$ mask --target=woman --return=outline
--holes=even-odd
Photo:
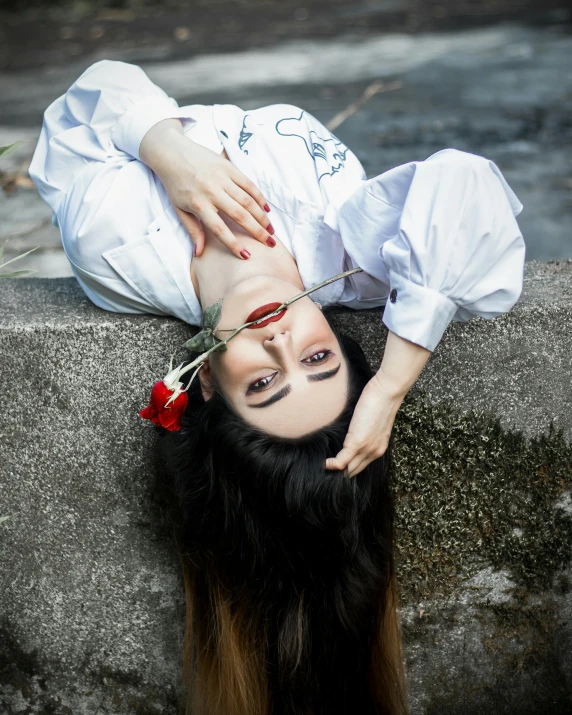
[[[30,173],[53,212],[75,275],[92,302],[106,310],[174,316],[200,326],[204,309],[223,299],[216,335],[222,339],[238,326],[268,314],[286,299],[345,270],[361,266],[363,271],[300,299],[275,318],[239,332],[222,351],[212,353],[199,371],[180,430],[164,434],[162,454],[177,510],[177,534],[187,589],[185,675],[192,712],[225,715],[280,713],[405,713],[406,701],[401,660],[392,546],[393,514],[388,479],[390,435],[396,412],[452,319],[491,318],[511,309],[521,293],[525,248],[515,217],[522,207],[496,166],[484,158],[449,149],[367,180],[357,157],[313,117],[291,105],[274,105],[246,113],[232,105],[178,107],[135,66],[105,61],[94,64],[47,111]],[[356,309],[385,305],[383,320],[389,331],[382,363],[373,375],[358,344],[337,332],[320,308],[340,304]]]

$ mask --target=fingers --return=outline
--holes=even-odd
[[[211,230],[218,240],[222,242],[237,258],[244,260],[250,257],[250,253],[245,249],[213,208],[209,208],[202,211],[201,216],[202,223]]]
[[[240,225],[254,237],[261,242],[272,247],[275,245],[275,240],[272,236],[274,230],[265,211],[261,209],[255,200],[238,186],[231,184],[226,189],[228,201],[224,201],[220,207],[226,214]]]
[[[335,458],[328,458],[325,464],[325,468],[329,470],[344,470],[344,476],[352,478],[365,469],[374,459],[373,457],[364,458],[363,454],[359,454],[348,460],[347,458],[339,461],[339,455]]]
[[[362,471],[373,461],[374,461],[374,457],[371,457],[364,459],[362,455],[358,455],[355,459],[350,462],[347,469],[348,471],[348,475],[351,479]]]
[[[382,456],[385,450],[379,450],[373,453],[369,451],[361,451],[355,448],[343,448],[335,458],[327,458],[324,466],[328,470],[344,470],[350,478],[355,476],[365,469],[370,463]]]
[[[344,447],[335,458],[328,458],[325,464],[325,468],[329,470],[344,470],[357,453],[356,449]]]
[[[203,250],[205,241],[205,235],[203,227],[200,220],[195,216],[174,206],[176,212],[181,222],[187,231],[194,245],[194,255],[200,256]]]
[[[251,181],[241,172],[233,166],[231,177],[234,182],[249,195],[250,195],[262,210],[266,211],[265,205],[267,206],[266,200],[261,192],[252,181]]]

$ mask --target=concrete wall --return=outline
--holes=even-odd
[[[92,307],[73,279],[0,280],[0,515],[11,515],[0,527],[0,712],[63,715],[177,713],[184,606],[178,559],[153,489],[154,427],[137,417],[154,381],[165,373],[171,351],[188,339],[190,327],[172,319],[115,315]],[[572,261],[527,264],[524,296],[510,313],[494,320],[452,324],[401,409],[395,424],[394,474],[398,513],[399,575],[402,594],[402,619],[412,714],[558,714],[572,711],[572,446],[572,350]],[[380,360],[386,335],[379,311],[337,312],[345,330],[362,340],[374,365]]]

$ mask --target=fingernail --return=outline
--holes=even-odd
[[[268,204],[267,203],[264,205],[264,209],[266,212],[270,212],[270,208]]]
[[[196,245],[197,244],[193,243],[193,257],[196,256],[196,249],[197,251]]]
[[[276,245],[276,241],[272,238],[271,237],[267,237],[266,242],[270,247],[274,247]]]
[[[249,258],[251,254],[245,249],[244,249],[240,251],[240,255],[245,259],[247,259]]]
[[[267,229],[267,230],[270,234],[274,234],[275,233],[275,229],[273,228],[272,224],[268,224]]]

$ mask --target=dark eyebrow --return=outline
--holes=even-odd
[[[275,393],[275,394],[266,400],[260,403],[256,404],[251,404],[247,406],[255,408],[260,408],[268,406],[280,400],[286,396],[290,393],[292,388],[290,384],[288,384]]]
[[[307,375],[307,380],[310,382],[320,381],[328,379],[336,375],[338,371],[339,371],[341,367],[341,362],[337,367],[325,372]]]
[[[262,408],[271,405],[287,396],[291,391],[291,385],[289,384],[282,388],[269,398],[261,403],[248,405],[249,407],[256,408]],[[311,382],[329,379],[337,374],[341,367],[341,362],[337,367],[325,372],[307,375],[307,380]]]

